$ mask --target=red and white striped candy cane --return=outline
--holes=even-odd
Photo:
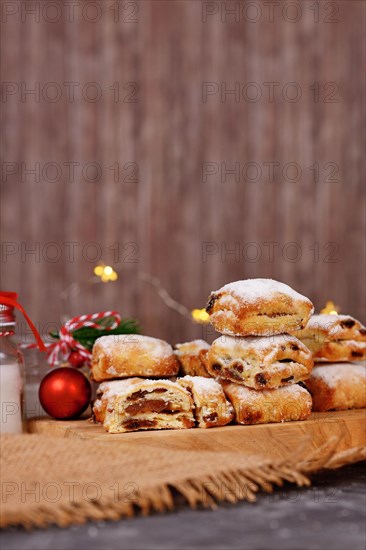
[[[112,330],[118,327],[121,321],[120,315],[115,311],[107,311],[88,315],[83,315],[75,317],[66,322],[61,328],[59,332],[59,339],[58,341],[47,346],[48,361],[51,365],[55,364],[59,357],[60,354],[64,360],[67,360],[73,351],[78,351],[83,358],[89,363],[91,356],[91,352],[87,349],[73,337],[73,332],[80,328],[87,327],[106,330]],[[115,318],[113,322],[109,327],[101,327],[96,321],[109,317]]]

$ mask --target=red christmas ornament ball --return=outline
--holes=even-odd
[[[77,351],[73,351],[70,355],[68,359],[68,360],[72,367],[79,368],[80,368],[84,365],[85,361],[84,357]]]
[[[40,402],[44,410],[53,418],[66,420],[79,417],[87,408],[91,399],[91,387],[90,383],[84,374],[80,371],[70,367],[61,367],[53,370],[44,377],[39,388],[39,396]]]

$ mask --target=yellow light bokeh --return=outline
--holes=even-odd
[[[322,314],[338,315],[340,310],[340,307],[336,305],[333,301],[327,301],[325,307],[319,312]]]
[[[200,323],[208,323],[209,321],[209,315],[206,311],[205,309],[193,309],[191,312],[192,317],[195,322]]]
[[[118,279],[118,275],[116,271],[110,266],[106,265],[97,265],[94,269],[94,274],[100,278],[102,282],[106,283],[110,281],[115,281]]]

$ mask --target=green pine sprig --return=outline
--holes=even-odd
[[[72,334],[73,338],[86,348],[87,350],[91,351],[96,339],[108,335],[131,334],[137,334],[141,331],[137,320],[127,318],[121,320],[120,324],[115,328],[111,330],[107,328],[114,322],[114,317],[108,317],[95,322],[102,328],[85,327],[75,330]],[[50,335],[52,338],[59,339],[59,334],[55,332],[51,332]]]

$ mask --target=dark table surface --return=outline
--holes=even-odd
[[[250,550],[366,550],[366,471],[363,464],[356,464],[336,471],[321,473],[314,477],[312,487],[299,489],[290,485],[278,489],[271,495],[261,494],[255,504],[244,502],[233,505],[222,505],[213,511],[189,509],[182,504],[176,512],[164,515],[156,515],[112,522],[90,523],[65,529],[54,527],[29,533],[19,529],[4,530],[1,535],[1,550],[154,550],[185,550],[192,549],[227,550],[231,549]]]

